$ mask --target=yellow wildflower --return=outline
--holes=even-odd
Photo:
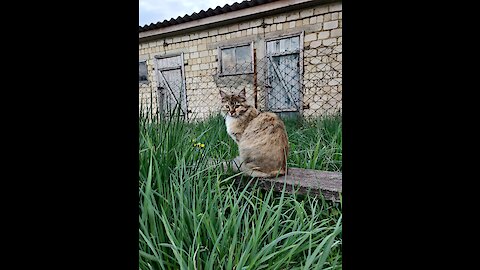
[[[199,143],[194,143],[193,146],[199,148],[204,148],[205,146],[205,144],[198,142]]]

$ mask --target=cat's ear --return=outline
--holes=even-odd
[[[240,97],[244,99],[246,99],[246,91],[244,87],[240,92],[239,94],[239,98]]]
[[[222,99],[226,97],[227,94],[223,91],[221,90],[219,90],[220,95]]]

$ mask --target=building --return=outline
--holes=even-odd
[[[211,114],[219,111],[220,102],[219,89],[235,92],[245,88],[247,93],[247,100],[261,110],[266,110],[284,114],[301,114],[305,117],[341,113],[342,89],[342,1],[308,0],[252,0],[207,10],[177,18],[139,27],[139,99],[141,112],[166,113],[176,105],[188,119],[203,119]]]

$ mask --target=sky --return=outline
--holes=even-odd
[[[214,9],[218,6],[222,7],[226,4],[232,4],[236,2],[241,2],[244,0],[139,0],[139,26],[143,26],[147,24],[161,22],[166,19],[167,20],[180,16],[182,17],[187,14],[190,15],[194,12],[198,12],[210,8]]]

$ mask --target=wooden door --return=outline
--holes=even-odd
[[[158,106],[160,112],[166,115],[170,115],[174,110],[178,110],[182,116],[187,117],[187,103],[185,83],[184,75],[183,54],[179,55],[167,57],[156,57],[156,66],[158,86],[157,92],[158,96]]]
[[[279,112],[292,112],[299,111],[301,102],[300,51],[300,36],[294,36],[267,41],[267,96],[267,108],[272,111]]]

